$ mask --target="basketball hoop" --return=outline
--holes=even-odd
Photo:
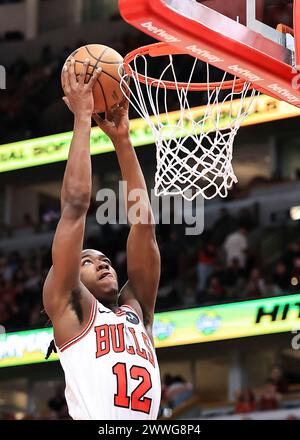
[[[218,195],[224,197],[228,196],[228,191],[237,180],[232,165],[233,143],[238,130],[250,111],[255,97],[258,93],[251,84],[236,77],[229,80],[227,72],[222,72],[220,81],[211,81],[214,72],[209,63],[204,63],[196,58],[190,57],[192,63],[191,70],[187,72],[187,65],[179,73],[187,75],[186,81],[178,81],[178,64],[175,60],[175,55],[187,55],[166,43],[155,43],[132,51],[124,59],[123,66],[120,66],[121,89],[136,111],[149,125],[154,135],[156,146],[157,169],[155,176],[155,196],[180,194],[188,200],[192,200],[200,194],[207,199],[211,199]],[[206,82],[197,82],[193,80],[199,68],[205,70]],[[159,66],[161,71],[156,80],[149,72],[154,68],[155,72]],[[176,107],[180,111],[170,111],[170,105]],[[153,63],[155,57],[161,57],[158,64]],[[201,101],[205,100],[205,107],[199,107]],[[196,111],[202,108],[200,117]],[[195,94],[200,101],[195,103]]]

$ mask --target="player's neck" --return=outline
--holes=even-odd
[[[118,303],[114,301],[114,302],[107,301],[103,300],[100,299],[99,301],[107,308],[111,309],[109,310],[113,310],[117,308],[118,308]]]

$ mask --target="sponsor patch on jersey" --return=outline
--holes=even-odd
[[[130,311],[128,312],[126,312],[126,320],[132,324],[139,324],[139,320],[138,316],[134,313]]]

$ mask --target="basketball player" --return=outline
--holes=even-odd
[[[86,85],[85,81],[89,60],[84,61],[85,68],[77,83],[73,61],[63,68],[64,101],[74,115],[74,133],[70,149],[61,192],[61,216],[55,235],[52,248],[53,265],[46,279],[43,292],[44,307],[53,324],[55,343],[65,375],[66,385],[65,393],[70,415],[74,419],[116,420],[121,419],[156,419],[160,402],[160,374],[153,342],[152,329],[156,297],[160,275],[160,256],[155,235],[154,221],[143,175],[129,137],[128,103],[126,99],[108,113],[106,121],[93,114],[94,103],[92,89],[101,72],[96,70]],[[82,250],[86,218],[91,196],[91,162],[89,145],[92,115],[96,120],[100,127],[111,139],[115,147],[123,179],[127,184],[128,195],[134,189],[144,190],[139,205],[146,210],[149,220],[148,224],[132,224],[127,243],[128,283],[119,291],[117,275],[108,257],[99,251],[90,249]],[[128,201],[128,210],[133,202]]]

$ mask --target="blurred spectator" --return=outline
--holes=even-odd
[[[256,399],[254,393],[251,389],[247,388],[247,389],[238,393],[237,392],[237,397],[235,407],[235,413],[240,414],[251,412],[256,410]]]
[[[215,276],[214,276],[210,278],[208,286],[206,290],[207,294],[207,299],[218,302],[224,300],[226,295],[226,291],[219,278]]]
[[[272,379],[268,379],[266,382],[262,392],[259,399],[258,406],[259,410],[263,411],[274,410],[278,409],[280,405],[281,397],[281,396],[277,391],[276,386],[273,381]]]
[[[48,226],[47,230],[55,230],[60,217],[60,212],[52,209],[48,209],[43,215],[43,220],[44,224]]]
[[[195,290],[193,286],[188,286],[184,287],[183,285],[182,290],[183,290],[182,301],[183,306],[188,308],[191,307],[195,306],[196,302],[196,294]]]
[[[172,382],[172,376],[169,374],[165,374],[163,378],[161,378],[161,396],[160,407],[158,416],[160,417],[164,416],[168,417],[172,415],[172,410],[170,402],[168,401],[167,394],[167,390],[169,386]]]
[[[28,235],[35,233],[37,229],[37,225],[32,218],[31,214],[27,213],[25,213],[23,217],[23,221],[20,227],[18,227],[14,233],[14,236],[18,237],[19,236],[23,236],[27,234],[30,234]]]
[[[261,287],[261,295],[264,297],[271,297],[280,296],[282,293],[281,289],[279,287],[274,281],[271,275],[267,275],[263,281]]]
[[[226,286],[230,288],[234,288],[238,290],[241,290],[245,281],[246,277],[246,271],[241,267],[240,262],[237,258],[233,258],[227,269],[224,274],[224,280],[223,280]]]
[[[265,291],[265,283],[258,268],[254,268],[251,272],[250,277],[245,287],[244,292],[243,292],[245,297],[250,298],[255,298],[263,296],[263,295]]]
[[[16,289],[13,285],[12,281],[5,281],[0,284],[0,302],[8,306],[15,304],[16,296]]]
[[[270,376],[270,378],[273,382],[276,387],[276,389],[277,393],[284,394],[288,393],[289,389],[289,385],[288,381],[284,375],[282,369],[277,366],[275,366],[272,370]]]
[[[197,272],[198,283],[197,284],[197,292],[203,292],[206,286],[207,280],[213,271],[213,267],[215,263],[216,255],[216,250],[214,244],[209,243],[203,246],[205,247],[200,251],[198,255]]]
[[[55,394],[48,402],[48,407],[56,414],[56,418],[59,419],[70,419],[66,402],[64,392],[64,388],[65,388],[63,384],[62,384],[56,387]]]
[[[296,269],[300,267],[300,244],[297,242],[292,242],[288,247],[288,249],[282,259],[289,271],[293,273],[295,269]]]
[[[193,395],[193,385],[185,380],[179,375],[175,376],[167,375],[165,376],[164,391],[163,397],[165,399],[163,400],[168,402],[171,408],[175,408]]]
[[[295,415],[291,414],[287,416],[286,419],[287,420],[299,420],[299,418]]]
[[[226,253],[226,257],[227,267],[229,266],[233,259],[237,259],[239,262],[241,268],[244,268],[246,263],[246,251],[248,247],[248,243],[246,235],[248,233],[244,227],[240,227],[239,229],[229,235],[226,239],[224,245],[224,249]]]
[[[291,286],[291,276],[288,271],[286,265],[282,262],[278,262],[275,267],[275,270],[273,276],[273,280],[276,285],[283,291],[289,289]]]

